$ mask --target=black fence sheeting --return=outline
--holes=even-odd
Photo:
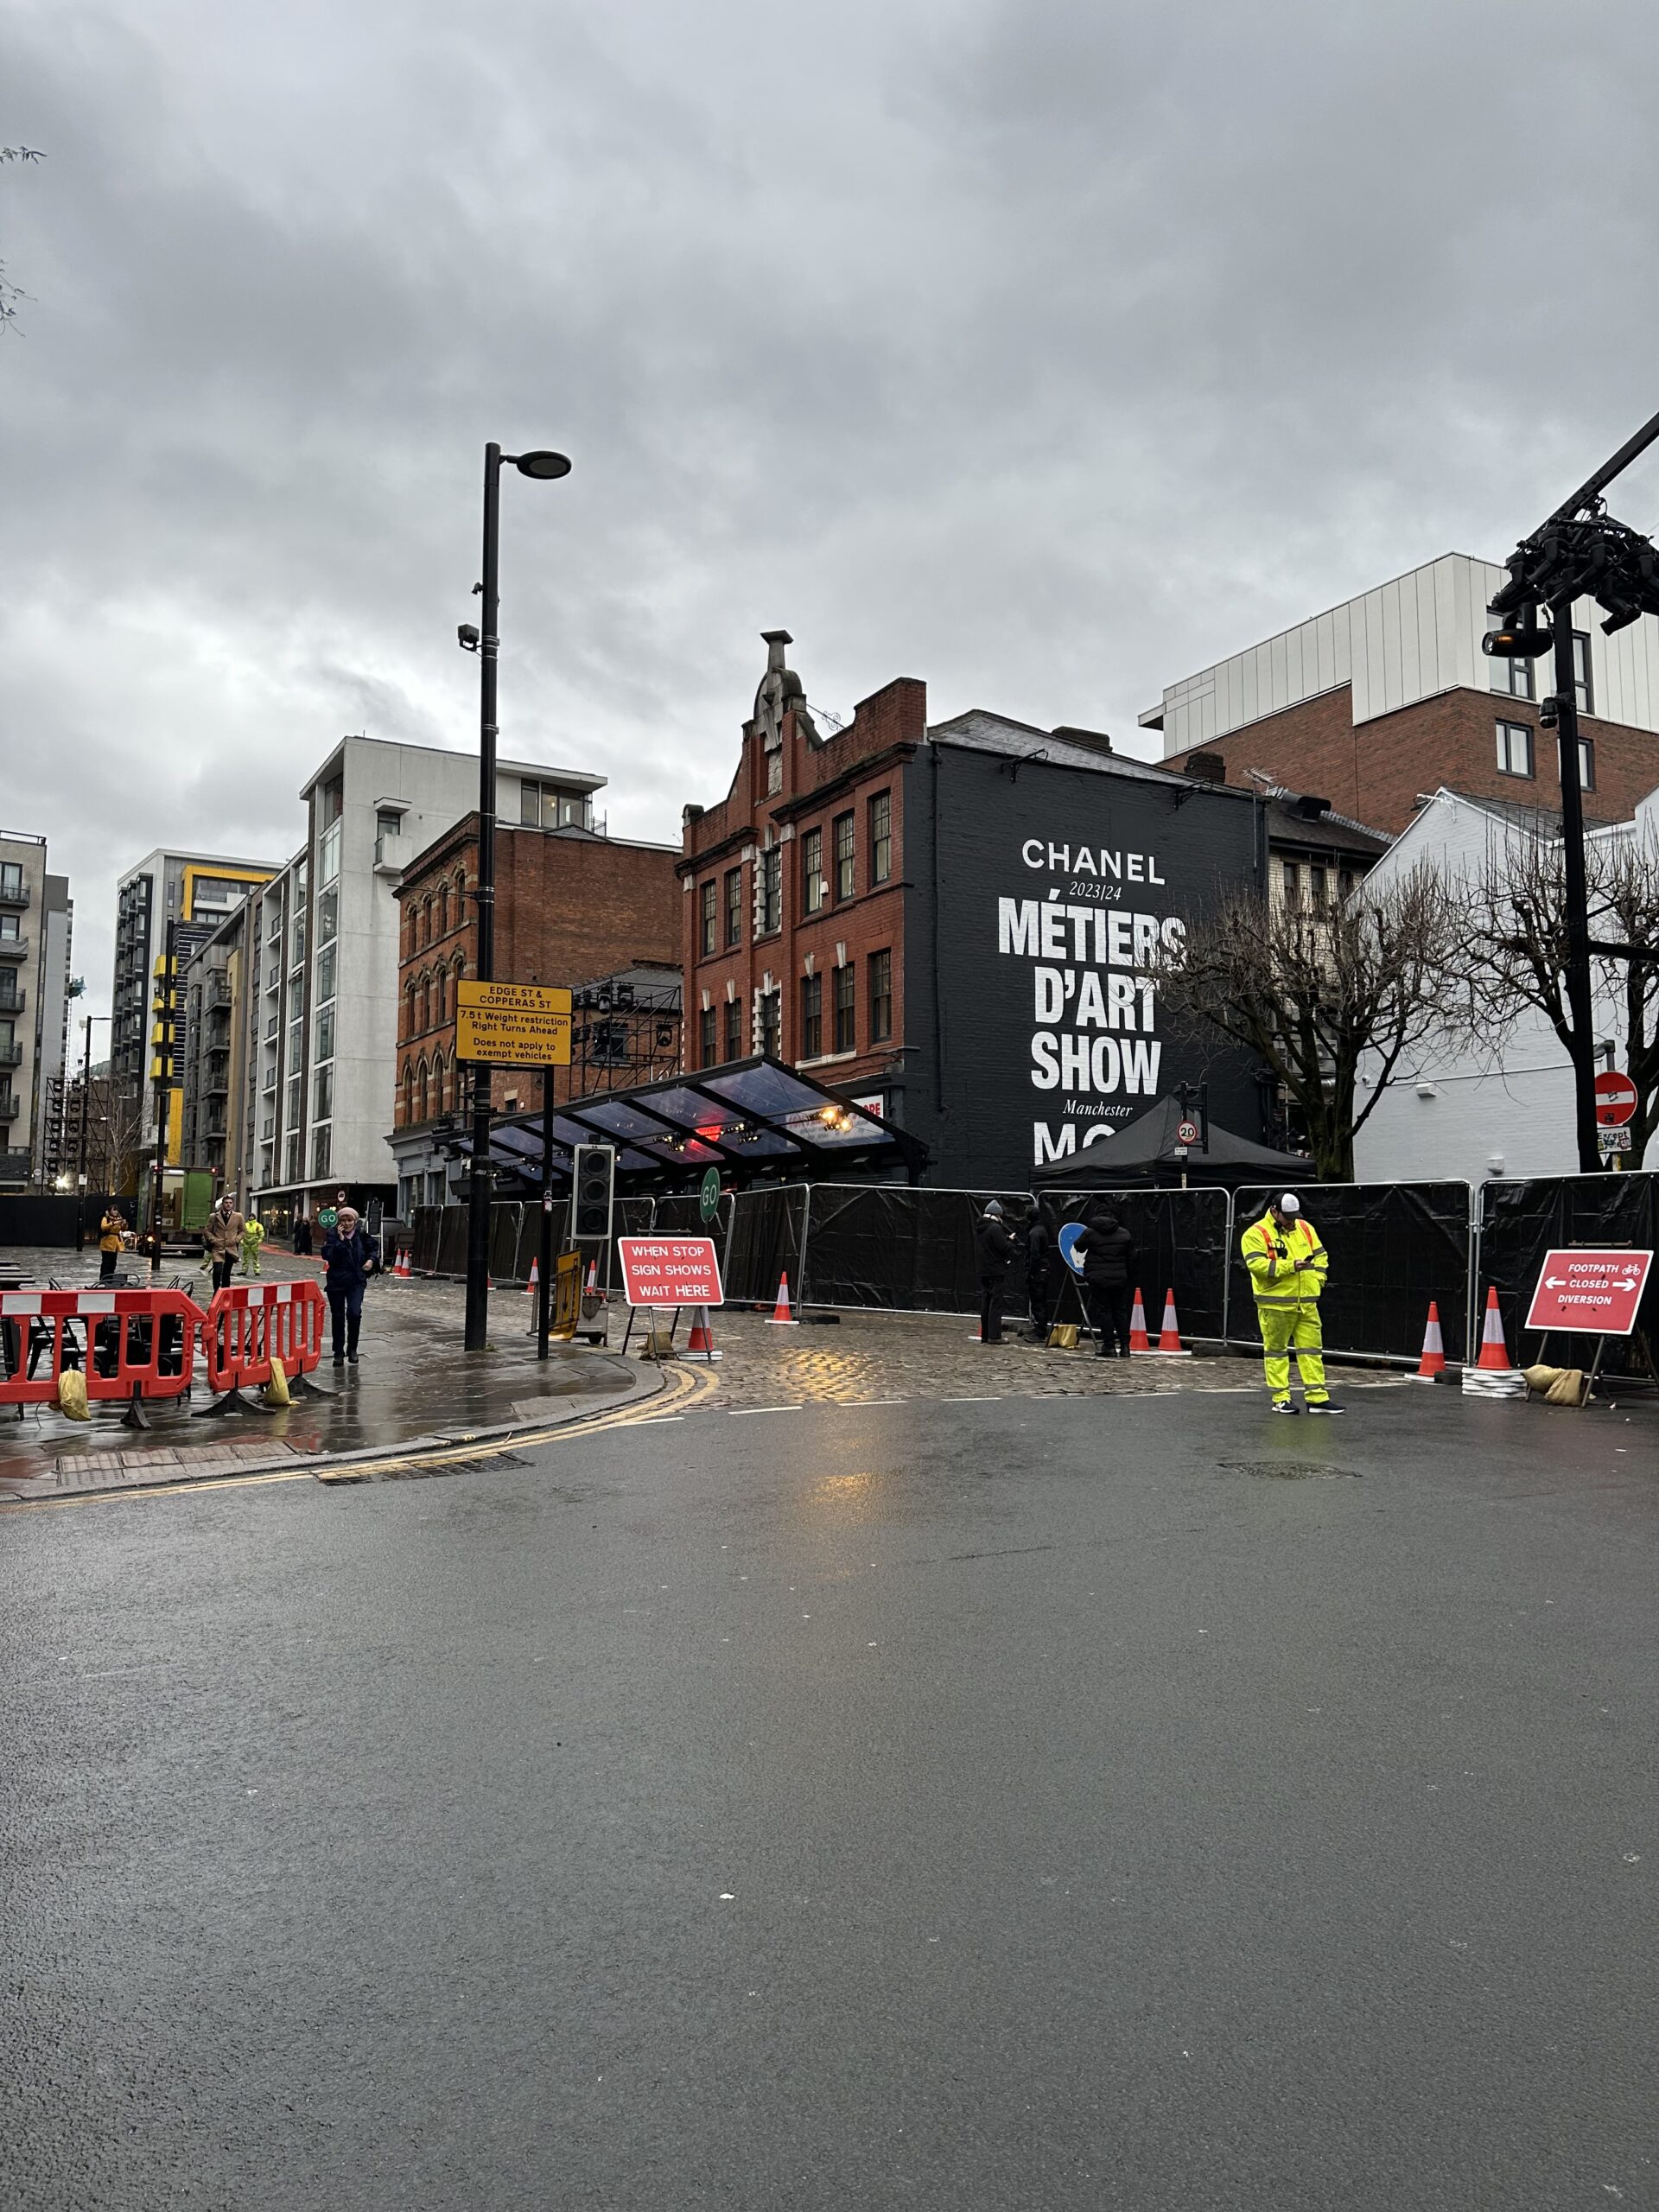
[[[11,1192],[0,1194],[0,1248],[73,1248],[76,1243],[78,1211],[83,1219],[87,1243],[96,1246],[100,1219],[111,1198],[104,1194],[87,1192],[78,1207],[76,1197],[48,1193]],[[138,1219],[137,1198],[119,1195],[116,1199],[131,1228],[143,1229],[149,1224]]]
[[[1326,1350],[1415,1358],[1421,1351],[1429,1302],[1437,1302],[1447,1357],[1460,1360],[1466,1337],[1468,1270],[1471,1228],[1469,1185],[1447,1183],[1310,1185],[1303,1195],[1306,1211],[1329,1254],[1329,1277],[1319,1306]],[[1237,1342],[1256,1338],[1252,1286],[1237,1247],[1243,1232],[1281,1192],[1278,1186],[1242,1188],[1236,1192],[1230,1291],[1230,1336]]]
[[[1609,1245],[1659,1249],[1659,1177],[1649,1172],[1491,1182],[1483,1187],[1477,1286],[1477,1329],[1489,1283],[1497,1287],[1508,1350],[1518,1365],[1532,1364],[1545,1356],[1543,1338],[1522,1328],[1546,1253],[1553,1247]],[[1654,1373],[1654,1341],[1659,1334],[1659,1287],[1650,1276],[1631,1339],[1608,1338],[1603,1366],[1615,1372]],[[1557,1332],[1549,1338],[1547,1357],[1555,1365],[1590,1365],[1596,1339]]]
[[[886,1185],[813,1185],[811,1191],[804,1294],[818,1304],[903,1311],[978,1312],[980,1297],[974,1229],[991,1197],[1000,1198],[1016,1243],[1017,1256],[1007,1283],[1005,1310],[1015,1315],[1027,1310],[1023,1232],[1028,1201],[1022,1193],[965,1192]]]
[[[1224,1189],[1171,1190],[1128,1188],[1114,1191],[1055,1194],[1053,1204],[1061,1223],[1086,1220],[1103,1205],[1114,1213],[1135,1242],[1134,1283],[1143,1294],[1149,1331],[1154,1340],[1160,1328],[1166,1290],[1174,1289],[1179,1328],[1184,1338],[1222,1338],[1228,1254],[1228,1194]],[[1061,1319],[1076,1318],[1069,1296]]]

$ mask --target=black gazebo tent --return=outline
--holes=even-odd
[[[1030,1179],[1034,1192],[1116,1189],[1135,1185],[1178,1185],[1184,1169],[1188,1186],[1230,1188],[1276,1179],[1288,1185],[1313,1179],[1315,1171],[1309,1158],[1281,1153],[1236,1135],[1211,1120],[1207,1126],[1208,1144],[1189,1147],[1183,1160],[1175,1132],[1186,1116],[1176,1100],[1165,1099],[1112,1137],[1098,1139],[1080,1151],[1035,1172]]]

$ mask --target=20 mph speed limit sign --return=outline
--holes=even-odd
[[[1596,1117],[1599,1127],[1608,1128],[1623,1127],[1633,1118],[1637,1106],[1637,1093],[1634,1084],[1627,1075],[1608,1071],[1599,1074],[1595,1079]]]

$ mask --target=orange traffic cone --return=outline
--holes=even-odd
[[[405,1245],[399,1249],[395,1273],[397,1278],[403,1280],[410,1280],[411,1273],[409,1249]]]
[[[721,1355],[713,1345],[711,1333],[708,1323],[708,1314],[706,1307],[699,1307],[687,1344],[687,1357],[701,1354],[709,1362],[719,1358]]]
[[[780,1275],[780,1282],[773,1314],[767,1318],[766,1325],[797,1325],[791,1310],[787,1274],[785,1269]]]
[[[1437,1301],[1431,1300],[1420,1364],[1414,1379],[1431,1382],[1446,1368]]]
[[[539,1280],[538,1267],[538,1257],[533,1256],[531,1272],[526,1287],[524,1295],[534,1296],[538,1287]]]
[[[1192,1356],[1182,1344],[1179,1337],[1173,1293],[1172,1287],[1167,1290],[1160,1338],[1155,1349],[1157,1355],[1186,1357]]]
[[[1129,1350],[1131,1355],[1149,1354],[1152,1350],[1147,1332],[1142,1292],[1138,1286],[1135,1293],[1131,1317]]]
[[[1478,1369],[1502,1372],[1511,1371],[1495,1285],[1489,1287],[1480,1350],[1477,1363]]]
[[[591,1260],[583,1294],[584,1297],[594,1298],[598,1295],[596,1278],[596,1261]]]

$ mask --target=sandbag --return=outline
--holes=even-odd
[[[268,1405],[276,1408],[287,1408],[291,1402],[283,1364],[281,1359],[273,1355],[270,1361],[271,1374],[264,1391],[264,1401]]]
[[[86,1377],[79,1369],[63,1370],[59,1376],[58,1392],[60,1408],[65,1416],[73,1421],[86,1421],[90,1420]]]
[[[1078,1325],[1075,1323],[1056,1324],[1051,1327],[1046,1341],[1049,1348],[1075,1350],[1078,1347],[1079,1336]]]

